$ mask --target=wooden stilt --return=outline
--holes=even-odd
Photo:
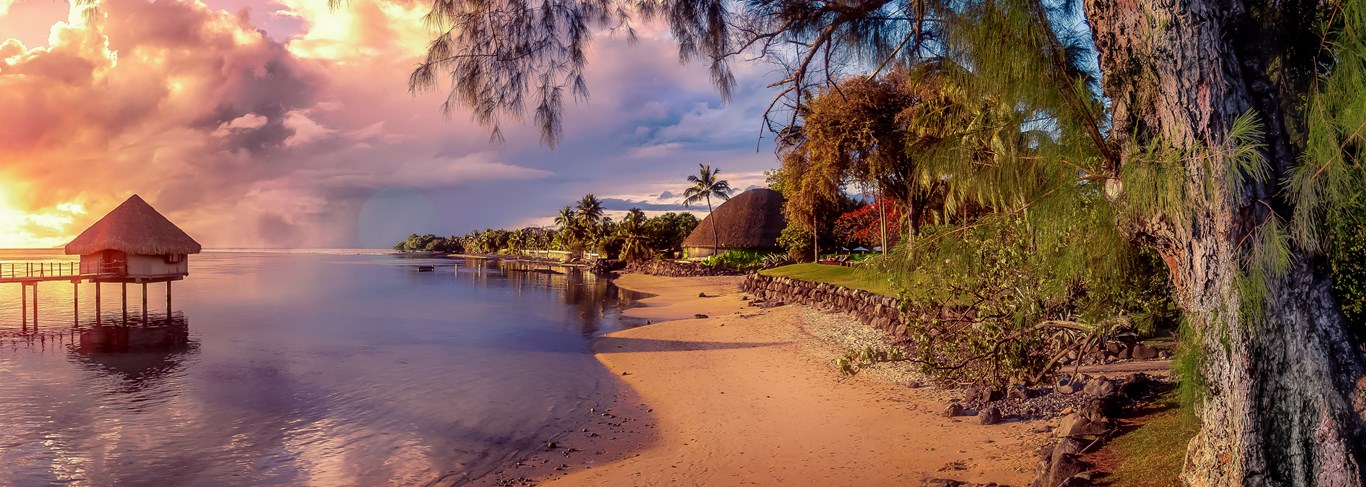
[[[95,281],[96,290],[95,293],[95,299],[96,323],[97,325],[101,324],[101,285],[100,281]]]
[[[128,323],[127,298],[127,287],[126,282],[121,283],[122,293],[122,311],[123,317],[122,322],[125,327]]]
[[[38,314],[39,307],[38,294],[38,282],[36,281],[32,283],[33,301],[33,331],[37,331],[39,319]]]
[[[23,321],[22,326],[23,332],[27,332],[28,326],[28,300],[27,302],[28,294],[27,283],[21,282],[21,310],[23,317]]]
[[[79,326],[79,280],[73,280],[73,327]]]
[[[142,323],[144,327],[148,324],[147,293],[147,283],[143,281],[142,286],[142,290],[141,294],[142,298]]]
[[[166,312],[167,316],[166,321],[168,325],[171,323],[172,311],[172,281],[167,280],[166,283]]]

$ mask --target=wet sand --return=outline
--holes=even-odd
[[[1021,485],[1032,481],[1033,451],[1039,440],[1035,422],[980,426],[974,417],[947,418],[942,415],[944,393],[930,388],[915,389],[866,373],[849,379],[838,374],[831,359],[838,347],[805,331],[810,311],[794,305],[762,310],[748,306],[737,289],[741,278],[669,278],[627,274],[616,281],[618,286],[656,295],[626,314],[653,320],[672,320],[609,334],[594,341],[595,356],[636,394],[622,400],[609,422],[623,426],[612,439],[584,437],[579,448],[586,450],[608,445],[617,450],[614,455],[581,455],[578,463],[563,462],[561,470],[544,471],[558,452],[546,452],[526,463],[542,467],[519,472],[546,485],[916,485],[926,478],[942,478]],[[517,485],[506,472],[500,477],[503,483]]]

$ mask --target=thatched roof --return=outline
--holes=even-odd
[[[116,250],[135,255],[156,255],[193,254],[201,252],[201,245],[163,216],[138,196],[134,195],[83,232],[64,248],[66,254],[90,254],[105,250]]]
[[[786,224],[783,215],[783,197],[776,191],[765,188],[756,188],[744,192],[723,203],[704,219],[684,241],[683,248],[709,248],[713,246],[713,219],[719,236],[718,243],[720,248],[776,248],[779,235]]]

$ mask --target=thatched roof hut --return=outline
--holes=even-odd
[[[783,214],[783,196],[776,191],[765,188],[756,188],[744,192],[723,203],[704,219],[684,241],[683,245],[689,257],[703,257],[711,255],[714,241],[720,251],[731,249],[764,250],[778,249],[777,240],[786,223]],[[718,239],[713,240],[713,220]]]
[[[153,255],[196,254],[201,252],[202,246],[138,196],[133,195],[82,233],[65,247],[65,253],[84,255],[106,250],[117,250],[128,254]]]
[[[200,244],[154,209],[137,195],[134,195],[83,232],[65,247],[66,254],[80,254],[81,274],[101,275],[105,281],[116,278],[127,282],[152,282],[176,280],[188,275],[187,255],[200,253],[202,248]]]

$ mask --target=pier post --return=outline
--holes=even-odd
[[[122,325],[127,326],[128,319],[127,304],[127,282],[121,283],[122,295]]]
[[[95,297],[96,323],[97,325],[101,324],[101,285],[100,281],[96,280],[94,282],[96,286]]]
[[[21,311],[23,316],[22,321],[22,329],[26,334],[28,327],[28,315],[29,311],[27,302],[28,292],[26,283],[21,282]]]
[[[147,284],[145,281],[141,283],[142,290],[141,294],[142,300],[142,325],[145,326],[148,324],[147,296]]]
[[[169,326],[171,324],[172,312],[172,281],[167,280],[166,283],[166,309],[167,317],[166,321]]]
[[[79,327],[79,280],[73,280],[73,327]]]
[[[38,326],[39,319],[38,316],[39,303],[38,298],[38,281],[34,281],[32,285],[33,299],[33,329],[36,333]]]

